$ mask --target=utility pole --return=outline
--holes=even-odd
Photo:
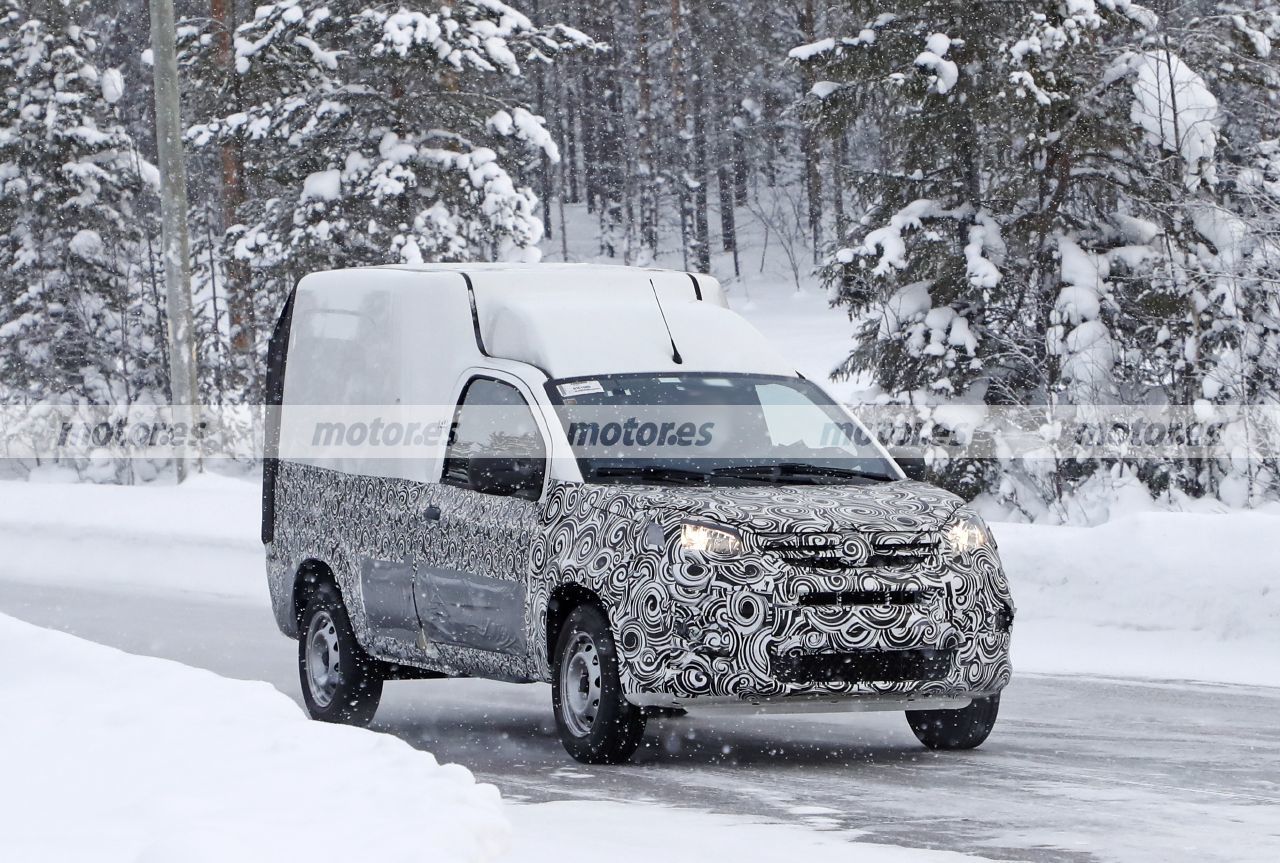
[[[188,210],[176,50],[173,0],[150,0],[157,149],[161,185],[162,244],[166,281],[170,379],[170,397],[174,423],[186,424],[188,441],[195,430],[197,389],[189,263]],[[182,444],[175,454],[178,483],[185,481],[188,467],[188,447]]]

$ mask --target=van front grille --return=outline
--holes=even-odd
[[[931,565],[937,559],[938,543],[932,536],[916,534],[879,534],[842,536],[837,534],[778,534],[762,537],[761,549],[790,566],[802,569],[827,572],[852,569],[910,570]]]
[[[797,600],[799,606],[880,606],[884,605],[901,606],[919,605],[927,602],[933,593],[933,589],[906,589],[902,590],[858,590],[836,591],[815,591],[801,594]]]

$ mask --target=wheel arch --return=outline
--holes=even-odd
[[[332,567],[324,561],[317,558],[308,558],[299,565],[294,576],[291,598],[291,609],[292,619],[300,624],[301,616],[312,596],[323,584],[331,585],[342,597],[342,591]]]
[[[596,591],[579,583],[570,582],[559,585],[551,592],[547,606],[544,648],[548,670],[553,662],[556,643],[565,622],[576,607],[586,604],[596,607],[604,614],[606,621],[610,619],[607,608]]]

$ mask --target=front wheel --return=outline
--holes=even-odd
[[[997,695],[974,699],[969,706],[956,710],[937,710],[907,711],[906,716],[909,724],[917,739],[927,747],[936,750],[963,750],[976,748],[987,739],[995,725],[1001,696]]]
[[[381,697],[383,682],[377,662],[368,656],[357,642],[340,595],[333,585],[323,584],[312,594],[301,617],[299,645],[299,673],[305,705],[311,719],[366,727],[372,721]]]
[[[579,605],[569,616],[561,631],[556,645],[553,688],[553,706],[561,742],[574,759],[587,764],[613,764],[627,761],[640,745],[646,722],[643,711],[625,700],[619,676],[617,652],[607,620],[599,609],[590,605]]]

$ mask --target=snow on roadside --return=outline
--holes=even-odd
[[[1013,656],[1015,669],[1045,672],[1084,673],[1280,686],[1280,587],[1275,584],[1280,558],[1274,538],[1279,522],[1274,515],[1246,512],[1218,515],[1149,512],[1125,516],[1092,528],[999,523],[992,525],[1018,607]]]
[[[182,487],[157,484],[137,486],[0,481],[0,533],[5,551],[0,578],[31,583],[141,590],[145,592],[190,592],[262,604],[269,602],[260,538],[260,488],[254,475],[252,481],[204,474],[194,477]]]
[[[993,523],[1019,611],[1014,634],[1014,672],[1066,673],[1280,685],[1280,588],[1272,583],[1280,567],[1280,550],[1272,540],[1278,520],[1275,514],[1238,512],[1226,515],[1201,513],[1132,513],[1093,528]],[[268,601],[258,528],[259,489],[256,481],[200,477],[183,487],[126,487],[0,482],[0,547],[6,549],[0,579],[157,594],[196,593],[266,605]]]
[[[136,656],[0,616],[0,651],[7,659],[0,692],[0,756],[6,779],[0,792],[5,860],[26,863],[41,861],[146,863],[286,860],[313,855],[335,860],[418,861],[477,863],[498,859],[507,849],[511,831],[496,787],[476,783],[465,767],[444,765],[393,736],[308,721],[291,700],[265,683],[234,681],[164,660]]]

